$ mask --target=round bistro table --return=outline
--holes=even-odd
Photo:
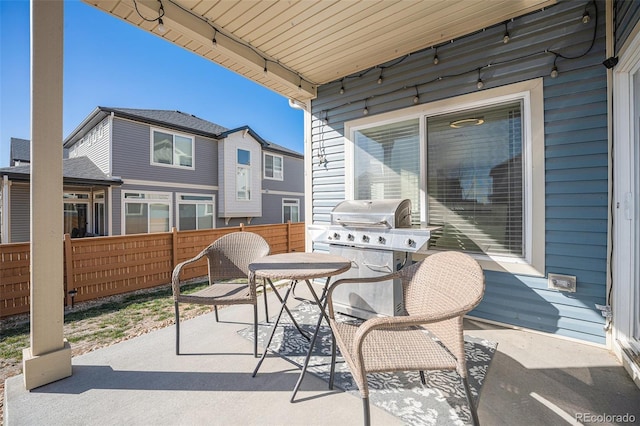
[[[299,281],[305,281],[312,295],[315,302],[320,307],[320,312],[316,326],[302,370],[291,396],[291,402],[293,402],[307,369],[320,326],[323,318],[328,322],[325,310],[325,305],[321,302],[326,299],[326,293],[331,277],[347,271],[351,268],[351,261],[341,256],[315,252],[293,252],[266,256],[256,260],[249,265],[250,275],[250,280],[255,280],[259,278],[270,280],[277,280],[288,279],[289,283],[285,296],[281,300],[281,308],[261,357],[253,373],[253,377],[255,377],[265,357],[283,312],[287,309],[286,304],[293,287]],[[326,280],[323,287],[321,296],[319,298],[313,287],[310,280],[324,277]]]

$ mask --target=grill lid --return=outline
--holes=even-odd
[[[340,202],[331,212],[331,224],[353,227],[374,227],[397,228],[411,228],[411,201],[408,199],[391,199],[389,200],[348,200]]]

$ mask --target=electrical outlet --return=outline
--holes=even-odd
[[[574,276],[565,275],[549,273],[548,276],[548,288],[568,292],[576,292],[576,277]]]

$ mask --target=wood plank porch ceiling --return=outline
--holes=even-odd
[[[342,0],[162,0],[164,33],[160,33],[157,20],[151,22],[144,19],[157,19],[161,4],[158,0],[131,0],[82,0],[87,3],[225,67],[287,97],[302,101],[315,97],[317,86],[398,58],[412,52],[431,47],[554,4],[556,0],[374,0],[364,1]]]

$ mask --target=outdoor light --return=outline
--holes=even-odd
[[[341,86],[339,92],[340,94],[344,94],[345,92],[344,86],[343,82],[344,84],[344,78],[341,83]]]
[[[158,18],[158,21],[159,23],[157,28],[159,33],[162,34],[163,34],[167,31],[166,30],[164,26],[162,18]]]
[[[382,70],[381,68],[379,79],[378,77],[377,84],[379,84],[379,85],[383,83],[383,79]]]
[[[509,42],[510,38],[510,36],[508,30],[507,24],[505,21],[505,32],[503,38],[503,43],[505,44]]]
[[[482,89],[484,86],[484,82],[482,80],[480,74],[481,70],[479,67],[478,72],[478,77],[477,81],[476,86],[478,89]]]
[[[433,59],[433,64],[436,65],[439,63],[439,58],[437,52],[437,48],[435,48],[435,53]]]
[[[363,111],[363,115],[368,115],[369,111],[368,112],[367,103],[365,99],[365,105]]]
[[[212,45],[215,49],[217,46],[217,41],[216,39],[217,31],[214,27],[214,35],[212,41]],[[265,67],[266,69],[266,66]]]
[[[413,99],[413,103],[416,104],[419,102],[419,93],[418,88],[419,87],[415,86],[416,94]]]
[[[556,62],[558,58],[558,55],[556,54],[553,62],[553,66],[551,71],[550,73],[550,77],[552,78],[556,78],[558,75],[559,74],[557,66],[556,67]]]
[[[74,299],[78,292],[76,288],[73,289],[68,291],[69,296],[70,294],[71,300],[71,308],[75,307],[74,306]]]
[[[582,23],[586,24],[590,22],[591,19],[590,16],[589,12],[586,10],[585,10],[582,16]]]

